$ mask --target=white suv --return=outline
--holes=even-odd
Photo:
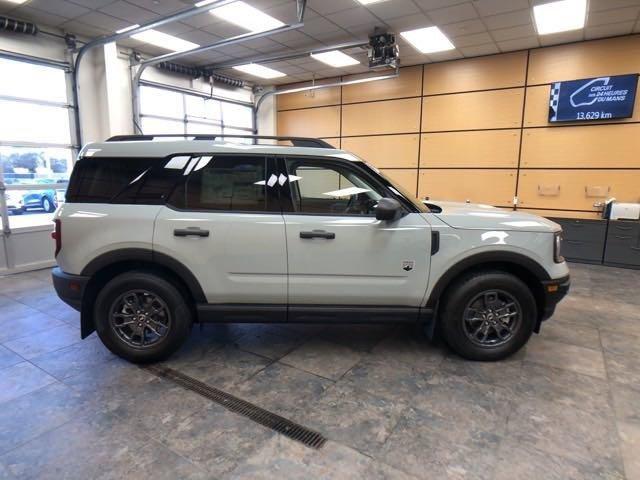
[[[437,328],[453,351],[468,359],[497,360],[516,352],[550,315],[569,287],[569,271],[559,251],[561,229],[557,224],[537,216],[480,205],[418,201],[358,157],[315,139],[287,138],[294,146],[229,143],[226,139],[199,136],[177,141],[157,136],[126,136],[84,147],[74,168],[64,205],[55,214],[56,267],[52,277],[59,297],[80,311],[82,338],[96,331],[106,346],[116,354],[135,362],[155,361],[169,356],[186,340],[193,322],[331,322],[348,323],[421,322],[430,336]]]

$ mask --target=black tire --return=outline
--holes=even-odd
[[[469,360],[494,361],[503,359],[513,354],[525,345],[533,332],[537,317],[537,308],[535,298],[526,284],[514,275],[499,271],[481,271],[465,275],[448,288],[442,301],[439,324],[443,339],[457,354]],[[507,317],[508,322],[513,321],[513,329],[508,338],[503,340],[500,333],[507,337],[508,327],[491,327],[490,321],[496,322],[494,312],[512,315]],[[496,301],[488,310],[474,308],[488,301]],[[475,336],[474,334],[478,325],[488,325]],[[485,332],[484,330],[489,330],[490,334],[484,343],[481,338]],[[490,344],[489,340],[494,340],[495,344]],[[504,305],[513,305],[506,309]],[[480,322],[475,318],[483,318]],[[518,315],[512,314],[517,311]]]
[[[54,202],[48,197],[43,197],[41,201],[41,206],[44,211],[49,213],[55,211],[56,207]]]
[[[177,350],[186,340],[189,335],[192,323],[192,315],[191,310],[180,290],[166,279],[154,273],[143,271],[132,271],[118,275],[107,283],[101,290],[96,299],[94,310],[94,317],[96,330],[104,345],[113,353],[129,361],[136,363],[156,362],[167,358]],[[142,329],[143,334],[133,334],[131,343],[127,342],[122,334],[123,326],[119,330],[115,327],[112,315],[112,311],[124,302],[122,297],[133,292],[141,297],[150,298],[157,298],[162,308],[162,318],[168,325],[162,332],[163,336],[159,336],[154,343],[144,346],[144,339],[151,330]],[[142,345],[135,346],[131,344],[135,338],[141,339]],[[127,311],[126,316],[134,315]],[[123,327],[129,329],[136,327]]]

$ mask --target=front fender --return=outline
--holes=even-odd
[[[565,263],[557,264],[553,263],[553,234],[548,232],[520,232],[471,229],[457,229],[440,222],[432,226],[440,233],[440,251],[431,257],[431,263],[429,283],[421,305],[433,308],[451,280],[464,271],[483,264],[510,264],[528,272],[540,282],[566,276],[570,273]]]

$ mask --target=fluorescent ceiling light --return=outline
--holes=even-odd
[[[454,49],[455,47],[447,37],[442,32],[438,27],[433,26],[409,31],[401,32],[401,36],[420,52],[425,54],[432,53]]]
[[[26,0],[6,0],[10,3],[19,4],[25,3]]]
[[[586,18],[586,0],[563,0],[534,6],[533,10],[538,34],[542,35],[574,30],[580,29],[584,27]]]
[[[388,0],[357,0],[360,4],[364,5],[368,5],[383,2]]]
[[[191,50],[200,46],[200,45],[179,38],[156,30],[151,29],[139,33],[133,34],[131,37],[137,40],[176,52]]]
[[[275,29],[284,25],[284,23],[249,5],[242,1],[236,1],[211,10],[210,13],[224,20],[239,26],[252,32],[258,32]]]
[[[359,64],[359,61],[348,55],[338,50],[335,50],[316,54],[312,53],[311,57],[319,61],[336,68]]]
[[[282,77],[287,75],[286,74],[270,68],[257,64],[245,64],[247,65],[234,66],[233,68],[242,72],[262,78],[269,79]]]
[[[139,27],[141,25],[137,24],[136,24],[129,26],[116,31],[117,34],[121,34]]]
[[[215,2],[219,0],[203,0],[194,4],[195,7],[201,7]]]

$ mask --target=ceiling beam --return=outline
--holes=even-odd
[[[297,23],[290,25],[286,25],[273,29],[260,32],[250,32],[225,39],[203,46],[192,49],[179,52],[174,52],[143,60],[139,63],[142,67],[146,67],[158,64],[164,62],[169,62],[181,57],[196,54],[223,47],[248,41],[266,36],[301,28],[304,23]]]
[[[296,51],[288,53],[283,53],[267,55],[252,58],[236,59],[202,67],[206,70],[221,70],[248,63],[269,63],[306,57],[312,54],[317,54],[337,50],[342,50],[352,48],[364,47],[368,45],[369,41],[354,41],[325,47],[321,47],[302,51]]]
[[[215,8],[231,3],[237,0],[217,0],[217,1],[198,7],[189,8],[167,16],[146,23],[125,31],[104,37],[97,38],[89,42],[79,50],[80,54],[84,50],[88,50],[94,47],[117,41],[148,30],[157,28],[174,22],[183,20],[199,14],[207,12]]]
[[[298,92],[315,90],[333,87],[340,87],[344,86],[396,78],[399,77],[399,69],[397,66],[393,72],[376,76],[372,76],[349,80],[341,80],[336,82],[320,84],[316,84],[313,82],[309,85],[301,87],[286,88],[278,90],[271,90],[265,93],[257,100],[254,112],[255,116],[265,100],[271,96]]]

